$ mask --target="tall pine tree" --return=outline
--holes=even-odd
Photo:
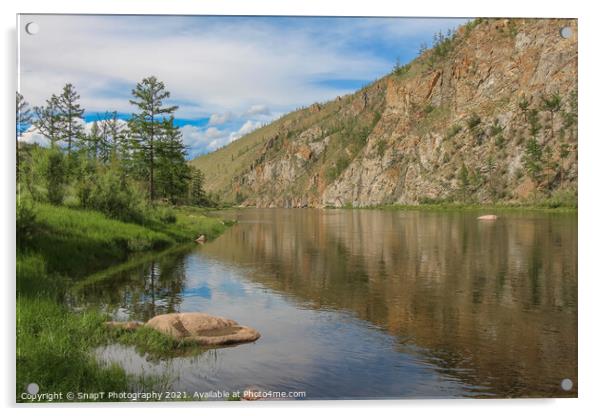
[[[142,80],[132,91],[134,98],[129,102],[137,107],[139,111],[133,114],[129,122],[129,126],[131,133],[130,137],[132,149],[140,163],[140,168],[148,179],[149,193],[149,198],[152,204],[156,197],[155,172],[157,160],[157,143],[162,137],[165,118],[173,114],[178,106],[164,106],[163,101],[169,98],[170,94],[166,89],[163,82],[158,81],[156,77],[152,76]]]
[[[82,140],[84,129],[81,121],[83,117],[84,111],[78,102],[80,98],[72,84],[69,83],[64,86],[62,93],[57,98],[57,104],[60,115],[61,127],[61,137],[67,146],[67,154],[70,155],[75,144]]]
[[[188,182],[190,179],[190,170],[186,162],[186,149],[182,139],[182,135],[179,129],[174,123],[174,119],[172,115],[171,117],[163,121],[161,138],[157,144],[157,180],[161,195],[174,204],[185,198],[188,191]]]
[[[54,148],[61,139],[62,135],[61,116],[58,104],[58,97],[54,94],[46,101],[46,105],[34,107],[35,119],[33,123],[38,132],[48,139],[52,148]]]

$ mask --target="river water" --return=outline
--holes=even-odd
[[[348,398],[514,397],[575,397],[577,393],[577,215],[565,214],[502,212],[496,222],[476,221],[479,212],[427,212],[362,210],[274,209],[225,210],[217,215],[239,221],[219,238],[201,246],[187,247],[135,260],[78,286],[75,296],[80,304],[99,306],[118,319],[146,320],[160,313],[196,311],[227,317],[257,329],[263,336],[254,343],[210,350],[192,355],[163,358],[143,356],[132,347],[111,344],[96,351],[101,361],[120,363],[129,373],[167,376],[171,390],[191,392],[236,391],[252,386],[265,391],[304,392],[307,399]],[[574,383],[569,392],[560,388],[564,378]]]

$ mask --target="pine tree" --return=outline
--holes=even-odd
[[[197,168],[193,167],[191,169],[191,179],[189,188],[189,197],[191,205],[200,206],[204,206],[208,204],[207,197],[204,188],[205,178],[203,172]]]
[[[565,161],[568,157],[570,154],[570,149],[568,144],[564,143],[560,145],[559,151],[559,155],[560,163],[559,161],[560,179],[560,187],[564,186],[563,185],[564,177],[564,165]]]
[[[58,104],[58,97],[53,94],[46,102],[46,106],[34,107],[35,119],[33,123],[36,129],[45,137],[49,140],[52,148],[62,139],[61,126],[61,119],[60,110]]]
[[[466,202],[470,183],[469,177],[469,173],[465,163],[462,163],[461,169],[459,175],[460,184],[462,193],[462,198],[463,202]]]
[[[97,119],[92,124],[90,131],[86,138],[88,153],[95,161],[98,160],[99,152],[101,137],[101,133]]]
[[[152,204],[156,198],[155,187],[155,180],[156,150],[157,142],[161,137],[163,126],[163,119],[167,116],[173,114],[178,107],[176,106],[164,106],[163,101],[169,98],[170,94],[165,88],[163,82],[158,81],[156,77],[152,76],[142,80],[132,91],[134,99],[129,102],[138,108],[139,112],[133,114],[129,122],[131,133],[130,138],[133,152],[137,155],[143,171],[147,176],[149,184],[149,198]]]
[[[188,182],[190,179],[190,169],[186,162],[186,149],[182,139],[182,135],[179,129],[174,123],[174,119],[172,115],[170,118],[163,121],[162,126],[162,133],[156,145],[157,167],[157,187],[158,193],[168,199],[171,203],[176,203],[186,195],[188,191]]]
[[[113,113],[105,113],[105,122],[107,126],[108,134],[110,142],[111,154],[111,158],[124,157],[124,153],[126,152],[126,140],[127,132],[120,120],[116,111],[111,112]]]
[[[18,91],[16,94],[16,175],[17,183],[19,182],[20,162],[20,158],[19,139],[23,134],[28,129],[32,122],[32,115],[30,110],[29,105]]]
[[[550,113],[550,128],[551,138],[554,139],[554,115],[561,110],[561,99],[560,94],[556,92],[548,97],[543,97],[542,109]]]
[[[527,141],[525,155],[523,161],[524,166],[529,175],[533,181],[537,185],[539,182],[541,173],[543,169],[542,164],[542,158],[543,154],[542,147],[533,136],[532,138]]]
[[[71,155],[72,149],[77,142],[83,139],[84,128],[80,120],[83,118],[84,111],[78,102],[80,98],[72,84],[69,83],[64,86],[63,91],[57,98],[57,106],[59,111],[61,124],[61,138],[67,145],[67,154]]]

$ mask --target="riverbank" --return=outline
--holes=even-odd
[[[344,205],[341,209],[360,209],[377,210],[400,211],[472,211],[487,212],[520,211],[547,212],[558,213],[577,213],[578,209],[578,204],[576,195],[571,195],[567,197],[552,197],[544,199],[536,199],[519,202],[504,202],[492,204],[479,204],[441,201],[426,201],[420,204],[412,205],[394,204],[378,205],[362,207],[356,207],[349,205]]]
[[[150,216],[140,224],[128,223],[108,218],[99,212],[36,203],[31,209],[19,214],[17,248],[17,401],[28,401],[20,396],[30,382],[38,384],[41,392],[68,392],[127,391],[151,387],[164,381],[150,378],[131,378],[119,366],[101,366],[90,353],[93,348],[106,342],[120,338],[120,334],[111,333],[104,326],[105,314],[94,310],[72,311],[64,305],[65,295],[72,286],[85,277],[116,265],[139,253],[157,252],[193,240],[203,233],[209,241],[225,231],[230,224],[220,219],[206,216],[203,210],[191,207],[170,209],[166,215]],[[158,334],[152,337],[125,337],[123,341],[153,351],[169,348],[172,341]]]
[[[441,203],[439,204],[401,205],[397,204],[374,206],[358,208],[350,207],[342,207],[346,209],[373,209],[393,211],[468,211],[491,212],[516,211],[539,212],[562,213],[575,213],[579,212],[576,206],[562,206],[554,207],[541,205],[521,204],[487,204],[481,205],[450,203]]]

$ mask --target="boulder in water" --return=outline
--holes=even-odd
[[[191,313],[174,313],[155,316],[144,325],[179,340],[192,341],[202,345],[212,346],[252,342],[258,339],[260,336],[259,332],[252,328],[240,325],[235,321],[229,319],[213,316],[203,313],[189,312]]]

